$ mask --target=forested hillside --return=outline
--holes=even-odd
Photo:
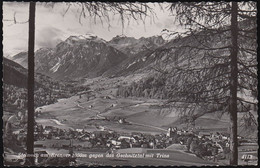
[[[185,101],[197,103],[209,102],[214,104],[218,103],[224,106],[229,95],[228,88],[229,87],[228,80],[230,76],[230,71],[229,60],[230,62],[229,52],[230,40],[223,41],[223,39],[229,39],[230,35],[228,31],[225,31],[226,27],[224,27],[217,30],[207,30],[191,34],[184,37],[179,37],[160,47],[148,55],[145,56],[145,61],[150,63],[146,67],[139,66],[138,72],[150,72],[148,76],[138,82],[134,82],[127,86],[119,86],[117,94],[119,96],[127,97],[131,96],[142,97],[168,99],[174,101],[184,101],[183,97],[185,97]],[[257,98],[257,74],[257,69],[255,65],[256,58],[252,53],[256,50],[255,39],[254,38],[247,40],[240,39],[239,44],[241,51],[238,56],[240,64],[238,68],[239,73],[238,78],[239,85],[238,90],[238,95],[241,101],[237,104],[240,106],[250,106],[250,103],[247,103],[243,100],[249,100],[254,103]],[[253,28],[256,23],[246,20],[239,23],[240,28],[243,29],[247,27]],[[242,51],[246,47],[247,51]],[[139,62],[132,65],[139,64]],[[223,32],[220,34],[217,32]]]

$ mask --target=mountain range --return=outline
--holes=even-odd
[[[120,67],[133,59],[141,55],[147,54],[167,42],[160,36],[152,36],[154,37],[136,39],[132,37],[121,36],[117,36],[108,42],[96,36],[87,34],[88,35],[72,36],[63,41],[57,44],[55,48],[41,48],[35,52],[35,71],[50,76],[57,80],[65,80],[78,79],[86,77],[90,78],[100,76],[104,74],[109,74],[114,71],[115,67]],[[27,52],[22,52],[12,57],[12,60],[27,68]]]
[[[121,35],[113,38],[109,41],[104,40],[94,35],[89,34],[77,36],[71,36],[58,44],[53,48],[41,48],[35,52],[35,71],[59,80],[70,80],[86,78],[92,78],[100,76],[107,77],[127,76],[133,74],[142,73],[147,74],[151,72],[163,70],[169,70],[174,67],[182,67],[187,66],[196,68],[200,68],[212,62],[214,58],[209,57],[206,55],[225,55],[229,53],[228,48],[225,48],[217,50],[204,50],[205,48],[221,48],[224,46],[228,46],[229,40],[223,41],[223,38],[229,37],[229,34],[225,33],[218,34],[219,30],[215,31],[206,31],[198,32],[194,34],[176,38],[169,41],[164,40],[161,36],[154,36],[146,38],[142,37],[138,39]],[[12,60],[27,68],[27,52],[22,52],[12,57]],[[254,44],[254,40],[248,40],[239,45],[254,47],[250,44]],[[241,28],[248,27],[245,25],[253,25],[243,22],[239,23]],[[205,56],[211,60],[204,60],[209,62],[202,63]],[[224,59],[218,59],[224,62]],[[203,44],[200,42],[204,40]]]

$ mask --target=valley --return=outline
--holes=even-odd
[[[96,127],[103,127],[108,130],[113,130],[119,132],[133,132],[138,130],[142,132],[146,132],[157,133],[162,131],[164,132],[168,129],[164,128],[161,128],[162,124],[154,123],[150,123],[151,119],[155,119],[154,112],[148,112],[154,110],[149,110],[150,105],[160,104],[160,100],[153,100],[138,98],[117,98],[113,92],[116,89],[110,88],[112,89],[102,90],[97,92],[93,91],[94,96],[89,99],[87,93],[81,95],[81,99],[79,96],[74,96],[70,98],[61,100],[54,104],[49,105],[45,106],[39,108],[42,114],[38,118],[41,124],[42,119],[47,119],[43,117],[45,116],[48,118],[55,118],[60,121],[65,121],[61,123],[75,129],[78,128],[88,128],[94,130],[100,130]],[[120,118],[124,118],[127,124],[121,124],[118,122]],[[144,115],[141,113],[149,113],[140,118],[137,114]],[[97,89],[96,86],[90,89]],[[151,115],[150,119],[147,115],[149,114]],[[147,121],[145,123],[145,117]],[[147,123],[147,126],[143,125]]]
[[[179,130],[184,130],[189,128],[185,125],[178,122],[179,117],[177,111],[163,112],[159,109],[154,108],[154,106],[160,106],[164,100],[158,99],[152,99],[132,97],[126,98],[116,96],[116,85],[121,82],[126,82],[124,78],[108,79],[98,78],[92,79],[85,79],[84,84],[90,88],[90,92],[84,93],[67,98],[58,100],[56,103],[36,108],[40,113],[36,119],[36,123],[46,127],[51,126],[63,130],[73,130],[77,133],[77,130],[83,130],[90,133],[103,132],[112,132],[120,135],[129,136],[138,133],[154,136],[167,133],[170,126],[175,127]],[[109,152],[109,148],[99,147],[90,147],[85,149],[84,146],[91,146],[88,140],[81,140],[77,138],[62,139],[51,139],[39,140],[34,143],[41,144],[47,147],[41,148],[36,148],[36,150],[45,150],[49,153],[63,154],[64,155],[68,153],[68,150],[54,148],[50,145],[57,143],[71,145],[71,139],[73,142],[73,151],[78,155],[83,155],[76,158],[78,165],[129,165],[130,163],[134,165],[180,165],[207,165],[226,164],[227,160],[220,159],[218,163],[210,161],[206,161],[199,158],[192,154],[186,152],[186,147],[180,144],[173,144],[164,149],[129,148],[123,149],[115,149],[115,153],[114,157],[105,157]],[[194,128],[194,132],[203,132],[209,134],[215,132],[228,132],[226,128],[230,125],[227,117],[217,118],[210,115],[206,115],[198,119]],[[153,154],[158,154],[158,152],[163,154],[170,153],[170,158],[158,158],[154,156],[151,158],[123,158],[117,158],[118,153],[136,153],[148,155]],[[97,155],[102,155],[102,157],[93,158],[89,157],[94,154]],[[239,164],[246,164],[241,159]],[[243,151],[238,155],[242,158]],[[81,145],[82,148],[76,147]],[[249,148],[245,146],[243,148]]]
[[[228,161],[230,150],[230,118],[227,110],[229,94],[227,80],[229,69],[220,61],[227,60],[213,57],[207,57],[207,63],[200,62],[209,53],[194,49],[201,46],[188,36],[179,39],[165,40],[160,36],[136,39],[132,37],[117,36],[108,42],[94,35],[87,34],[78,36],[71,36],[60,42],[53,48],[41,48],[35,52],[35,124],[35,152],[51,154],[63,154],[70,157],[70,164],[85,165],[185,165],[225,165]],[[19,153],[25,153],[27,122],[27,52],[22,52],[12,57],[12,61],[4,57],[4,102],[5,150],[8,156]],[[248,164],[247,157],[251,156],[252,164],[256,163],[257,133],[257,123],[255,119],[258,117],[256,103],[255,78],[248,78],[250,91],[245,89],[239,89],[238,94],[241,98],[237,108],[242,112],[238,114],[238,135],[240,148],[239,157],[239,164]],[[147,158],[117,157],[121,153],[147,155]],[[47,165],[52,162],[51,157],[47,157],[37,163]],[[209,43],[216,44],[221,43],[221,38],[215,35]],[[95,156],[115,153],[116,157],[108,158],[95,158]],[[226,48],[222,51],[214,51],[209,54],[215,55],[226,53]],[[193,46],[192,50],[182,49],[183,45]],[[75,157],[75,152],[86,157]],[[14,161],[24,162],[21,158]],[[217,60],[221,63],[213,64]],[[203,34],[208,32],[199,32]]]
[[[176,109],[158,108],[165,103],[166,100],[135,97],[127,97],[127,98],[116,96],[116,86],[120,83],[125,83],[129,79],[119,78],[92,78],[83,83],[90,88],[90,92],[70,97],[71,98],[61,99],[56,103],[40,107],[36,109],[42,112],[37,121],[41,122],[46,119],[56,119],[63,124],[62,125],[56,124],[58,126],[65,127],[65,125],[69,128],[79,129],[87,128],[93,130],[100,130],[100,127],[107,130],[111,130],[119,132],[133,132],[138,130],[141,132],[148,132],[154,134],[162,132],[166,132],[169,127],[185,128],[187,123],[179,123],[179,114]],[[195,128],[203,130],[214,131],[228,131],[226,127],[229,127],[229,120],[227,116],[218,117],[216,113],[211,115],[204,115],[195,122]],[[126,123],[119,123],[119,119],[124,119]],[[240,120],[244,115],[239,115]],[[255,117],[257,117],[257,113],[253,113]],[[51,120],[49,123],[53,123]]]

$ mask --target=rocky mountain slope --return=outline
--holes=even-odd
[[[133,38],[135,37],[120,36],[118,35],[108,42],[108,44],[121,51],[129,56],[132,56],[140,53],[145,51],[149,51],[154,49],[166,43],[166,41],[161,37],[163,36],[157,36],[147,37],[149,38],[142,37],[138,39]]]
[[[17,63],[14,62],[4,57],[3,58],[3,83],[10,85],[13,85],[18,87],[25,88],[27,87],[27,70],[23,67]],[[36,82],[36,87],[40,85],[38,84],[40,83]]]
[[[106,72],[104,75],[109,76],[127,76],[134,73],[147,73],[161,72],[166,70],[170,72],[172,68],[181,67],[181,68],[188,67],[191,69],[194,68],[201,68],[208,64],[210,65],[217,61],[219,65],[223,63],[228,59],[227,54],[229,54],[228,46],[230,45],[230,40],[222,40],[230,37],[229,32],[222,33],[218,33],[218,31],[202,31],[194,34],[183,37],[176,38],[166,43],[155,48],[151,48],[150,50],[146,50],[130,57],[122,62],[120,64]],[[248,49],[254,51],[256,47],[256,41],[252,38],[251,40],[247,39],[239,39],[240,46]],[[248,58],[248,61],[252,60],[256,61],[256,57],[249,53],[249,57],[245,57],[239,53],[239,57],[244,60]],[[241,28],[246,27],[244,23],[240,23]],[[254,70],[251,70],[256,74],[255,68]]]
[[[138,39],[131,37],[121,36],[117,36],[108,42],[96,36],[87,34],[89,35],[71,36],[64,41],[60,43],[54,48],[41,48],[35,52],[35,66],[36,72],[39,72],[59,80],[65,80],[78,79],[84,77],[95,77],[103,75],[108,76],[113,76],[116,74],[125,74],[120,71],[124,71],[131,72],[136,68],[131,67],[129,71],[129,67],[137,62],[146,61],[144,56],[148,55],[159,47],[164,45],[167,42],[160,36],[154,36],[146,38],[143,37]],[[20,64],[27,69],[27,52],[22,52],[12,57],[12,60]],[[145,64],[141,66],[146,66],[146,62]]]
[[[49,48],[43,48],[36,51],[35,56],[35,67],[36,71],[55,78],[56,79],[74,79],[84,77],[94,77],[102,75],[106,71],[110,68],[114,66],[122,61],[128,57],[118,50],[108,45],[104,40],[92,35],[83,35],[81,36],[71,36],[64,41],[60,43],[53,49]],[[23,52],[24,53],[20,53],[13,57],[14,61],[19,63],[25,67],[27,67],[27,53]]]
[[[198,45],[188,37],[185,38],[177,39],[175,39],[170,41],[156,48],[152,48],[139,53],[125,60],[121,63],[115,67],[111,69],[104,74],[106,76],[126,76],[135,73],[147,73],[147,74],[155,69],[161,69],[171,67],[178,64],[181,65],[180,62],[184,61],[185,63],[188,57],[189,57],[190,53],[185,51],[186,50],[180,47],[180,46],[184,44],[187,45]],[[178,54],[178,59],[177,57]]]
[[[21,110],[25,110],[27,107],[27,88],[28,70],[23,67],[17,63],[4,57],[3,58],[3,108],[4,110],[17,112],[17,109]],[[88,87],[82,86],[71,82],[73,81],[65,82],[57,81],[50,77],[39,73],[35,73],[35,106],[37,107],[48,104],[51,104],[57,101],[58,99],[63,98],[70,97],[80,91],[88,90]]]
[[[118,36],[107,42],[95,36],[90,35],[78,36],[72,36],[60,43],[53,49],[49,49],[47,48],[36,51],[36,71],[44,73],[57,79],[65,79],[103,76],[108,77],[127,76],[131,74],[142,73],[153,73],[154,71],[169,70],[175,67],[182,67],[186,66],[199,68],[213,61],[225,61],[227,57],[218,59],[207,57],[210,55],[225,55],[229,53],[228,48],[222,47],[230,45],[228,40],[222,41],[229,35],[225,33],[219,36],[218,31],[204,31],[183,37],[177,38],[170,41],[166,41],[160,36],[155,36],[147,38],[141,37],[143,38],[136,39],[132,37]],[[21,53],[13,57],[14,61],[26,66],[26,53]],[[251,43],[255,43],[247,41],[247,42],[240,45],[252,46]],[[211,47],[220,49],[214,50],[206,49]],[[204,59],[205,55],[208,60]],[[241,28],[246,24],[242,24]]]
[[[4,57],[3,58],[3,110],[6,111],[12,111],[17,112],[17,108],[19,110],[25,110],[27,106],[27,78],[28,70],[23,67],[17,63],[14,62]],[[56,88],[61,88],[59,83],[54,81],[49,77],[38,73],[36,73],[35,76],[35,104],[36,106],[43,105],[47,103],[53,103],[55,98],[54,97],[50,97],[51,89],[49,88],[58,89]]]

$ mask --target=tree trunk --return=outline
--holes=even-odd
[[[230,135],[230,156],[231,154],[230,161],[230,165],[237,165],[238,163],[238,151],[237,130],[237,93],[238,73],[237,60],[238,50],[238,46],[237,42],[238,38],[238,23],[237,19],[238,11],[238,6],[237,2],[232,2],[232,6],[231,13],[232,11],[231,18],[231,38],[232,42],[231,55],[231,69],[230,90],[230,100],[229,109],[231,126]]]
[[[30,2],[29,11],[29,34],[28,53],[28,101],[28,114],[27,133],[27,139],[26,143],[27,147],[27,153],[26,164],[29,165],[34,165],[34,156],[33,158],[34,150],[34,55],[35,35],[35,9],[36,3],[34,2]]]

